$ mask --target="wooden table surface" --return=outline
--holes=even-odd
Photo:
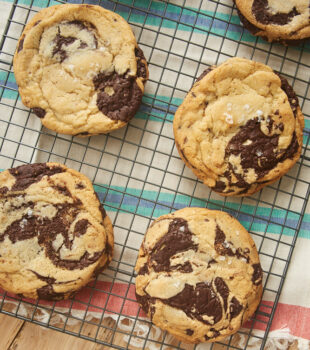
[[[35,324],[2,314],[0,314],[0,349],[3,350],[103,350],[110,349],[110,347],[98,344],[66,334],[39,326]],[[299,349],[297,341],[295,341],[287,346],[287,350],[297,350]],[[283,350],[283,342],[279,341],[279,347],[274,348],[266,347],[266,350]],[[227,349],[227,347],[217,345],[212,348],[215,350],[222,350]]]
[[[0,314],[0,350],[63,350],[67,349],[74,350],[103,350],[111,348],[109,347],[101,345],[66,334],[39,326],[13,317],[2,314]]]

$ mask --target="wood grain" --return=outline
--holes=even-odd
[[[49,329],[2,314],[0,314],[0,349],[3,350],[87,350],[106,350],[111,349],[111,347],[98,344],[92,341],[85,340],[74,336]],[[111,331],[103,327],[99,327],[95,325],[86,324],[82,326],[78,324],[70,327],[69,331],[76,332],[80,332],[83,336],[95,337],[99,340],[109,342],[113,341],[113,344],[125,347],[128,345],[124,341],[122,334],[115,334],[114,337]],[[298,344],[296,340],[288,346],[286,350],[298,350]],[[227,346],[217,344],[212,348],[215,350],[227,350]],[[113,325],[113,320],[105,320],[103,325],[111,328]],[[273,350],[283,350],[283,343],[281,347]],[[129,346],[129,349],[136,349],[135,347]],[[192,349],[192,345],[187,348]],[[264,350],[272,350],[267,348]]]
[[[96,344],[90,341],[85,340],[72,336],[42,327],[28,322],[25,322],[23,327],[12,343],[8,350],[42,349],[47,350],[71,349],[78,350],[101,350],[102,348],[96,348]]]
[[[17,334],[18,334],[24,323],[25,322],[16,318],[12,317],[2,314],[0,314],[0,326],[1,324],[0,333],[0,349],[7,350],[10,346],[14,340]]]

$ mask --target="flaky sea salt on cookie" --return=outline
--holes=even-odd
[[[46,127],[60,133],[83,136],[104,133],[123,127],[135,114],[141,102],[145,83],[148,76],[147,64],[142,51],[137,45],[133,32],[127,22],[119,15],[95,5],[81,5],[65,4],[50,7],[42,10],[34,16],[26,26],[19,40],[14,57],[14,71],[19,90],[23,103],[32,109]]]
[[[0,173],[0,286],[7,291],[26,297],[53,300],[67,299],[72,296],[98,274],[111,261],[113,252],[113,230],[111,222],[94,191],[90,179],[78,172],[58,163],[37,163],[17,167]]]
[[[236,332],[242,325],[255,311],[260,301],[262,293],[262,272],[257,251],[253,241],[249,234],[238,221],[224,212],[199,208],[184,208],[173,213],[162,216],[155,220],[149,228],[140,249],[135,269],[137,273],[136,282],[136,297],[142,308],[151,319],[154,324],[167,331],[182,341],[193,343],[209,341],[218,341]]]
[[[175,142],[181,158],[203,182],[221,195],[230,196],[234,195],[243,196],[250,195],[283,176],[296,162],[300,157],[302,145],[302,133],[304,125],[304,118],[298,103],[298,99],[292,88],[286,80],[266,65],[245,59],[239,58],[232,58],[217,67],[213,67],[205,71],[198,79],[175,114],[173,123]]]

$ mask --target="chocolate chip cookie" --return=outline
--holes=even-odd
[[[147,64],[142,51],[137,45],[133,32],[127,22],[117,14],[95,5],[83,5],[65,4],[50,7],[42,10],[34,16],[26,26],[19,40],[14,58],[14,71],[23,103],[32,110],[41,120],[43,125],[50,129],[60,133],[83,136],[104,133],[123,127],[135,114],[141,102],[145,83],[148,77],[148,71]]]
[[[272,42],[274,41],[286,44],[295,44],[310,37],[310,8],[308,0],[289,0],[285,1],[273,0],[234,0],[237,7],[240,18],[245,27],[254,35],[263,37],[266,40]]]
[[[142,308],[152,320],[154,324],[169,332],[182,341],[194,343],[209,341],[217,341],[236,332],[242,325],[255,311],[260,301],[262,293],[262,272],[257,251],[253,241],[249,234],[238,221],[226,213],[202,208],[184,208],[173,213],[162,216],[155,220],[149,228],[140,249],[138,259],[135,268],[138,274],[136,278],[136,297]]]
[[[90,180],[82,174],[63,165],[56,163],[39,163],[20,166],[0,173],[0,286],[7,291],[26,297],[53,300],[59,300],[68,298],[72,296],[98,274],[111,261],[113,250],[113,231],[111,222],[94,191]]]
[[[304,118],[300,108],[297,97],[286,79],[275,72],[269,67],[263,64],[240,58],[232,58],[217,67],[213,67],[205,71],[196,82],[175,114],[173,123],[176,146],[182,159],[204,183],[220,194],[226,196],[236,195],[241,196],[251,195],[267,185],[277,180],[291,168],[300,157],[302,145],[302,133],[304,125]]]

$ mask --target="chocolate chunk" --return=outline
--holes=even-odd
[[[277,126],[280,131],[283,132],[284,130],[284,124],[283,123],[279,123]]]
[[[216,225],[216,234],[214,243],[215,249],[218,252],[219,249],[222,249],[222,245],[226,239],[226,236],[224,232],[220,229],[219,225]]]
[[[77,222],[76,223],[74,229],[74,235],[78,237],[79,237],[85,234],[90,223],[89,222],[87,219],[82,219]]]
[[[163,271],[170,271],[174,268],[170,264],[170,258],[176,254],[182,252],[192,249],[192,250],[197,251],[198,247],[198,244],[195,244],[192,240],[193,233],[189,230],[187,221],[183,219],[179,218],[175,218],[170,222],[169,226],[168,231],[155,245],[150,253],[150,259],[154,265],[153,264],[154,271],[158,272]],[[190,266],[184,267],[185,271]]]
[[[274,121],[269,115],[267,118],[267,128],[270,135],[271,132],[273,127]]]
[[[225,177],[227,178],[230,185],[233,185],[240,188],[243,188],[243,191],[239,192],[239,194],[244,193],[248,192],[247,191],[251,186],[244,178],[242,175],[236,172],[235,171],[231,163],[228,164],[228,170],[224,174]],[[232,180],[232,176],[233,174],[236,179]]]
[[[254,264],[252,265],[253,269],[252,281],[254,285],[258,285],[261,284],[263,275],[263,272],[260,264],[258,263],[259,264]]]
[[[240,131],[229,141],[225,151],[225,157],[229,157],[231,154],[236,156],[240,155],[242,168],[247,169],[253,168],[258,176],[258,178],[263,177],[265,174],[276,166],[278,162],[276,148],[278,144],[279,135],[275,134],[270,136],[264,134],[261,130],[261,126],[257,117],[248,121],[244,126],[240,127]],[[245,144],[247,141],[251,141],[250,144]],[[257,155],[258,151],[260,155]]]
[[[281,162],[285,160],[286,159],[293,159],[297,152],[299,147],[299,145],[296,134],[294,131],[293,136],[291,142],[287,149],[283,151],[282,149],[279,153],[281,154],[280,161]]]
[[[190,329],[186,329],[186,334],[190,336],[192,336],[194,333],[194,331]]]
[[[67,46],[78,40],[77,38],[69,36],[67,37],[61,35],[60,33],[60,29],[58,27],[58,32],[56,36],[53,41],[56,44],[52,52],[52,56],[55,56],[57,53],[60,57],[60,62],[63,62],[68,56],[67,57],[67,53],[63,48],[63,46]]]
[[[230,302],[229,310],[231,319],[232,319],[238,316],[242,310],[243,308],[239,301],[234,297],[233,297]]]
[[[223,315],[222,306],[220,300],[216,294],[210,282],[200,282],[202,283],[197,283],[195,288],[191,285],[186,284],[183,290],[175,296],[167,299],[160,299],[163,303],[175,308],[183,310],[187,316],[193,319],[196,319],[204,323],[209,325],[210,323],[202,317],[205,316],[203,315],[214,318],[214,324],[220,321]]]
[[[220,336],[220,332],[216,330],[213,328],[212,328],[209,330],[213,332],[213,335],[210,337],[209,337],[206,335],[204,336],[206,340],[206,341],[210,341],[209,340],[214,338]]]
[[[100,202],[99,207],[99,209],[101,213],[102,219],[103,221],[107,215],[105,210],[102,204]]]
[[[239,17],[245,28],[249,30],[253,35],[256,35],[259,31],[260,33],[261,29],[252,24],[250,21],[249,22],[245,16],[243,16],[243,15],[237,7],[237,10]],[[266,38],[265,38],[266,40],[268,39]],[[235,3],[235,0],[234,1]]]
[[[92,256],[87,252],[85,252],[81,258],[77,260],[69,260],[61,259],[57,253],[49,247],[48,246],[47,255],[51,261],[52,260],[53,264],[57,266],[57,267],[61,267],[70,270],[81,269],[85,268],[99,260],[102,255],[104,251],[95,252]]]
[[[94,77],[93,81],[95,88],[98,92],[97,97],[97,106],[100,111],[111,119],[114,120],[119,120],[127,122],[134,116],[140,105],[142,97],[142,92],[136,82],[136,77],[126,74],[120,75],[115,72],[110,74],[100,73]],[[105,88],[109,88],[112,93],[107,93]]]
[[[295,132],[294,132],[291,143],[287,149],[278,151],[276,149],[278,145],[279,136],[278,134],[270,135],[266,135],[262,132],[258,118],[256,118],[248,121],[245,125],[240,127],[240,131],[229,141],[225,151],[225,158],[228,159],[230,155],[239,156],[240,154],[242,168],[246,171],[248,169],[254,169],[257,175],[258,179],[263,177],[279,163],[288,158],[293,158],[299,147]],[[242,175],[235,172],[230,164],[229,172],[225,174],[229,181],[229,185],[234,185],[240,187],[247,187]],[[239,184],[231,181],[231,174],[234,174],[240,182]],[[247,141],[251,141],[249,144],[245,144]]]
[[[52,285],[47,285],[37,289],[37,292],[39,299],[49,300],[52,301],[63,300],[65,296],[65,294],[63,293],[56,293],[53,288]]]
[[[219,180],[217,181],[216,182],[215,186],[212,187],[213,190],[217,192],[223,192],[225,191],[226,185],[224,181]]]
[[[8,192],[8,188],[6,187],[0,187],[0,195],[3,195],[7,193]]]
[[[23,48],[24,41],[25,37],[25,34],[20,40],[18,45],[17,52],[20,52]]]
[[[293,89],[289,83],[288,83],[287,79],[282,76],[278,73],[274,71],[275,74],[278,75],[281,81],[281,88],[286,94],[292,110],[295,117],[295,119],[297,115],[297,111],[299,106],[299,102],[297,97]]]
[[[9,170],[10,174],[15,177],[16,180],[11,190],[14,191],[20,191],[24,190],[28,187],[34,183],[38,182],[45,176],[51,176],[58,173],[64,172],[63,168],[55,166],[49,166],[45,163],[37,163],[33,164],[28,164],[17,167]]]
[[[59,293],[55,292],[53,288],[53,284],[64,284],[68,282],[72,282],[74,281],[60,282],[56,282],[55,278],[43,276],[32,270],[30,271],[35,274],[39,279],[47,283],[47,285],[42,287],[38,289],[37,290],[38,297],[47,300],[60,300],[64,299],[65,295],[64,293]],[[73,292],[72,295],[74,294]]]
[[[81,42],[78,48],[81,49],[88,47],[88,44],[86,42],[82,41]]]
[[[85,189],[85,187],[84,183],[80,182],[77,184],[76,184],[75,188],[78,189]]]
[[[55,189],[60,193],[63,195],[68,196],[66,197],[71,197],[72,199],[72,196],[69,190],[66,186],[57,185],[53,185],[55,186],[51,186]]]
[[[138,47],[136,47],[135,50],[135,54],[137,61],[137,76],[142,78],[146,80],[148,77],[146,66],[146,60],[143,51]]]
[[[77,26],[80,30],[87,29],[88,29],[86,23],[83,22],[78,20],[74,20],[66,22],[66,24],[71,25]]]
[[[229,189],[225,191],[226,186],[224,182],[222,181],[216,181],[216,185],[213,187],[212,188],[214,191],[222,193],[231,193],[235,191],[231,189]],[[246,189],[245,193],[247,191]],[[239,194],[241,193],[240,191]]]
[[[138,272],[138,275],[146,275],[149,271],[147,263],[145,263],[140,269]]]
[[[108,241],[106,243],[106,247],[105,251],[108,256],[111,256],[113,251],[113,247],[110,245]]]
[[[249,252],[250,252],[248,248],[243,249],[239,247],[234,249],[234,251],[232,250],[233,244],[232,242],[226,242],[226,236],[222,230],[220,229],[219,225],[216,225],[216,234],[214,244],[215,249],[218,254],[223,256],[227,255],[230,256],[235,256],[239,259],[243,258],[244,259],[248,262],[249,262],[249,255],[248,257]]]
[[[62,235],[64,240],[63,244],[68,249],[72,249],[73,241],[69,236],[69,229],[71,224],[75,219],[81,209],[81,203],[77,200],[73,203],[64,203],[57,206],[57,214],[51,219],[44,217],[39,218],[34,215],[29,216],[25,215],[19,220],[14,221],[11,225],[9,225],[0,237],[0,241],[4,240],[5,236],[8,236],[12,243],[36,237],[38,238],[38,243],[45,252],[46,256],[52,261],[55,266],[62,267],[70,270],[77,269],[82,269],[96,262],[102,256],[103,251],[96,252],[91,255],[87,252],[78,260],[66,260],[60,258],[60,250],[62,246],[56,251],[53,246],[53,242],[56,238],[57,235]],[[79,236],[85,234],[87,228],[90,223],[85,219],[81,219],[75,224],[74,235]]]
[[[257,21],[263,24],[267,25],[269,24],[284,25],[288,24],[295,16],[300,15],[295,6],[293,8],[289,13],[286,13],[282,12],[274,14],[269,11],[269,7],[268,0],[254,0],[252,6],[252,12]]]
[[[201,75],[197,78],[195,82],[197,82],[201,80],[209,73],[214,69],[217,67],[215,66],[210,66],[210,67],[204,70]]]
[[[107,215],[105,210],[103,206],[100,201],[100,199],[97,193],[95,191],[95,194],[99,202],[99,209],[101,213],[102,218],[102,222],[104,220]]]
[[[216,288],[217,292],[220,294],[223,300],[224,306],[224,311],[228,310],[227,309],[227,302],[229,294],[229,289],[227,285],[222,278],[218,277],[216,277],[214,281]]]
[[[90,133],[83,131],[85,132],[78,133],[74,135],[76,136],[91,136],[91,134],[88,134]]]
[[[74,25],[78,27],[79,27],[80,30],[86,29],[87,30],[92,30],[96,29],[95,25],[93,23],[84,21],[77,20],[73,20],[65,23],[67,24]]]
[[[151,309],[151,304],[155,302],[155,298],[151,298],[148,294],[141,296],[143,295],[139,295],[136,291],[135,293],[137,302],[140,304],[143,311],[148,314]],[[151,312],[150,311],[150,315],[151,319],[152,319],[154,312],[155,311]]]
[[[0,234],[0,242],[4,240],[5,236],[8,236],[10,240],[13,243],[17,243],[15,242],[30,239],[36,237],[37,233],[34,229],[34,228],[36,224],[36,217],[32,216],[30,217],[26,215],[25,214],[22,218],[11,223],[5,230],[1,236]]]
[[[175,142],[176,144],[178,149],[182,156],[185,162],[187,162],[192,168],[196,169],[196,167],[190,163],[186,156],[185,155],[184,151],[181,147],[177,142],[176,140]]]
[[[45,117],[46,113],[47,112],[43,109],[39,107],[35,107],[33,108],[32,109],[32,110],[38,117],[42,119],[43,118]]]
[[[188,273],[193,272],[192,266],[190,262],[188,261],[187,261],[183,264],[178,264],[170,267],[170,271],[175,270],[185,273]]]
[[[216,264],[218,262],[214,259],[211,259],[208,263],[207,269],[208,268],[210,268],[212,264]]]
[[[36,272],[37,271],[30,270],[31,272],[35,274],[37,278],[47,283],[48,284],[54,284],[56,281],[56,279],[52,277],[50,277],[44,276]]]

